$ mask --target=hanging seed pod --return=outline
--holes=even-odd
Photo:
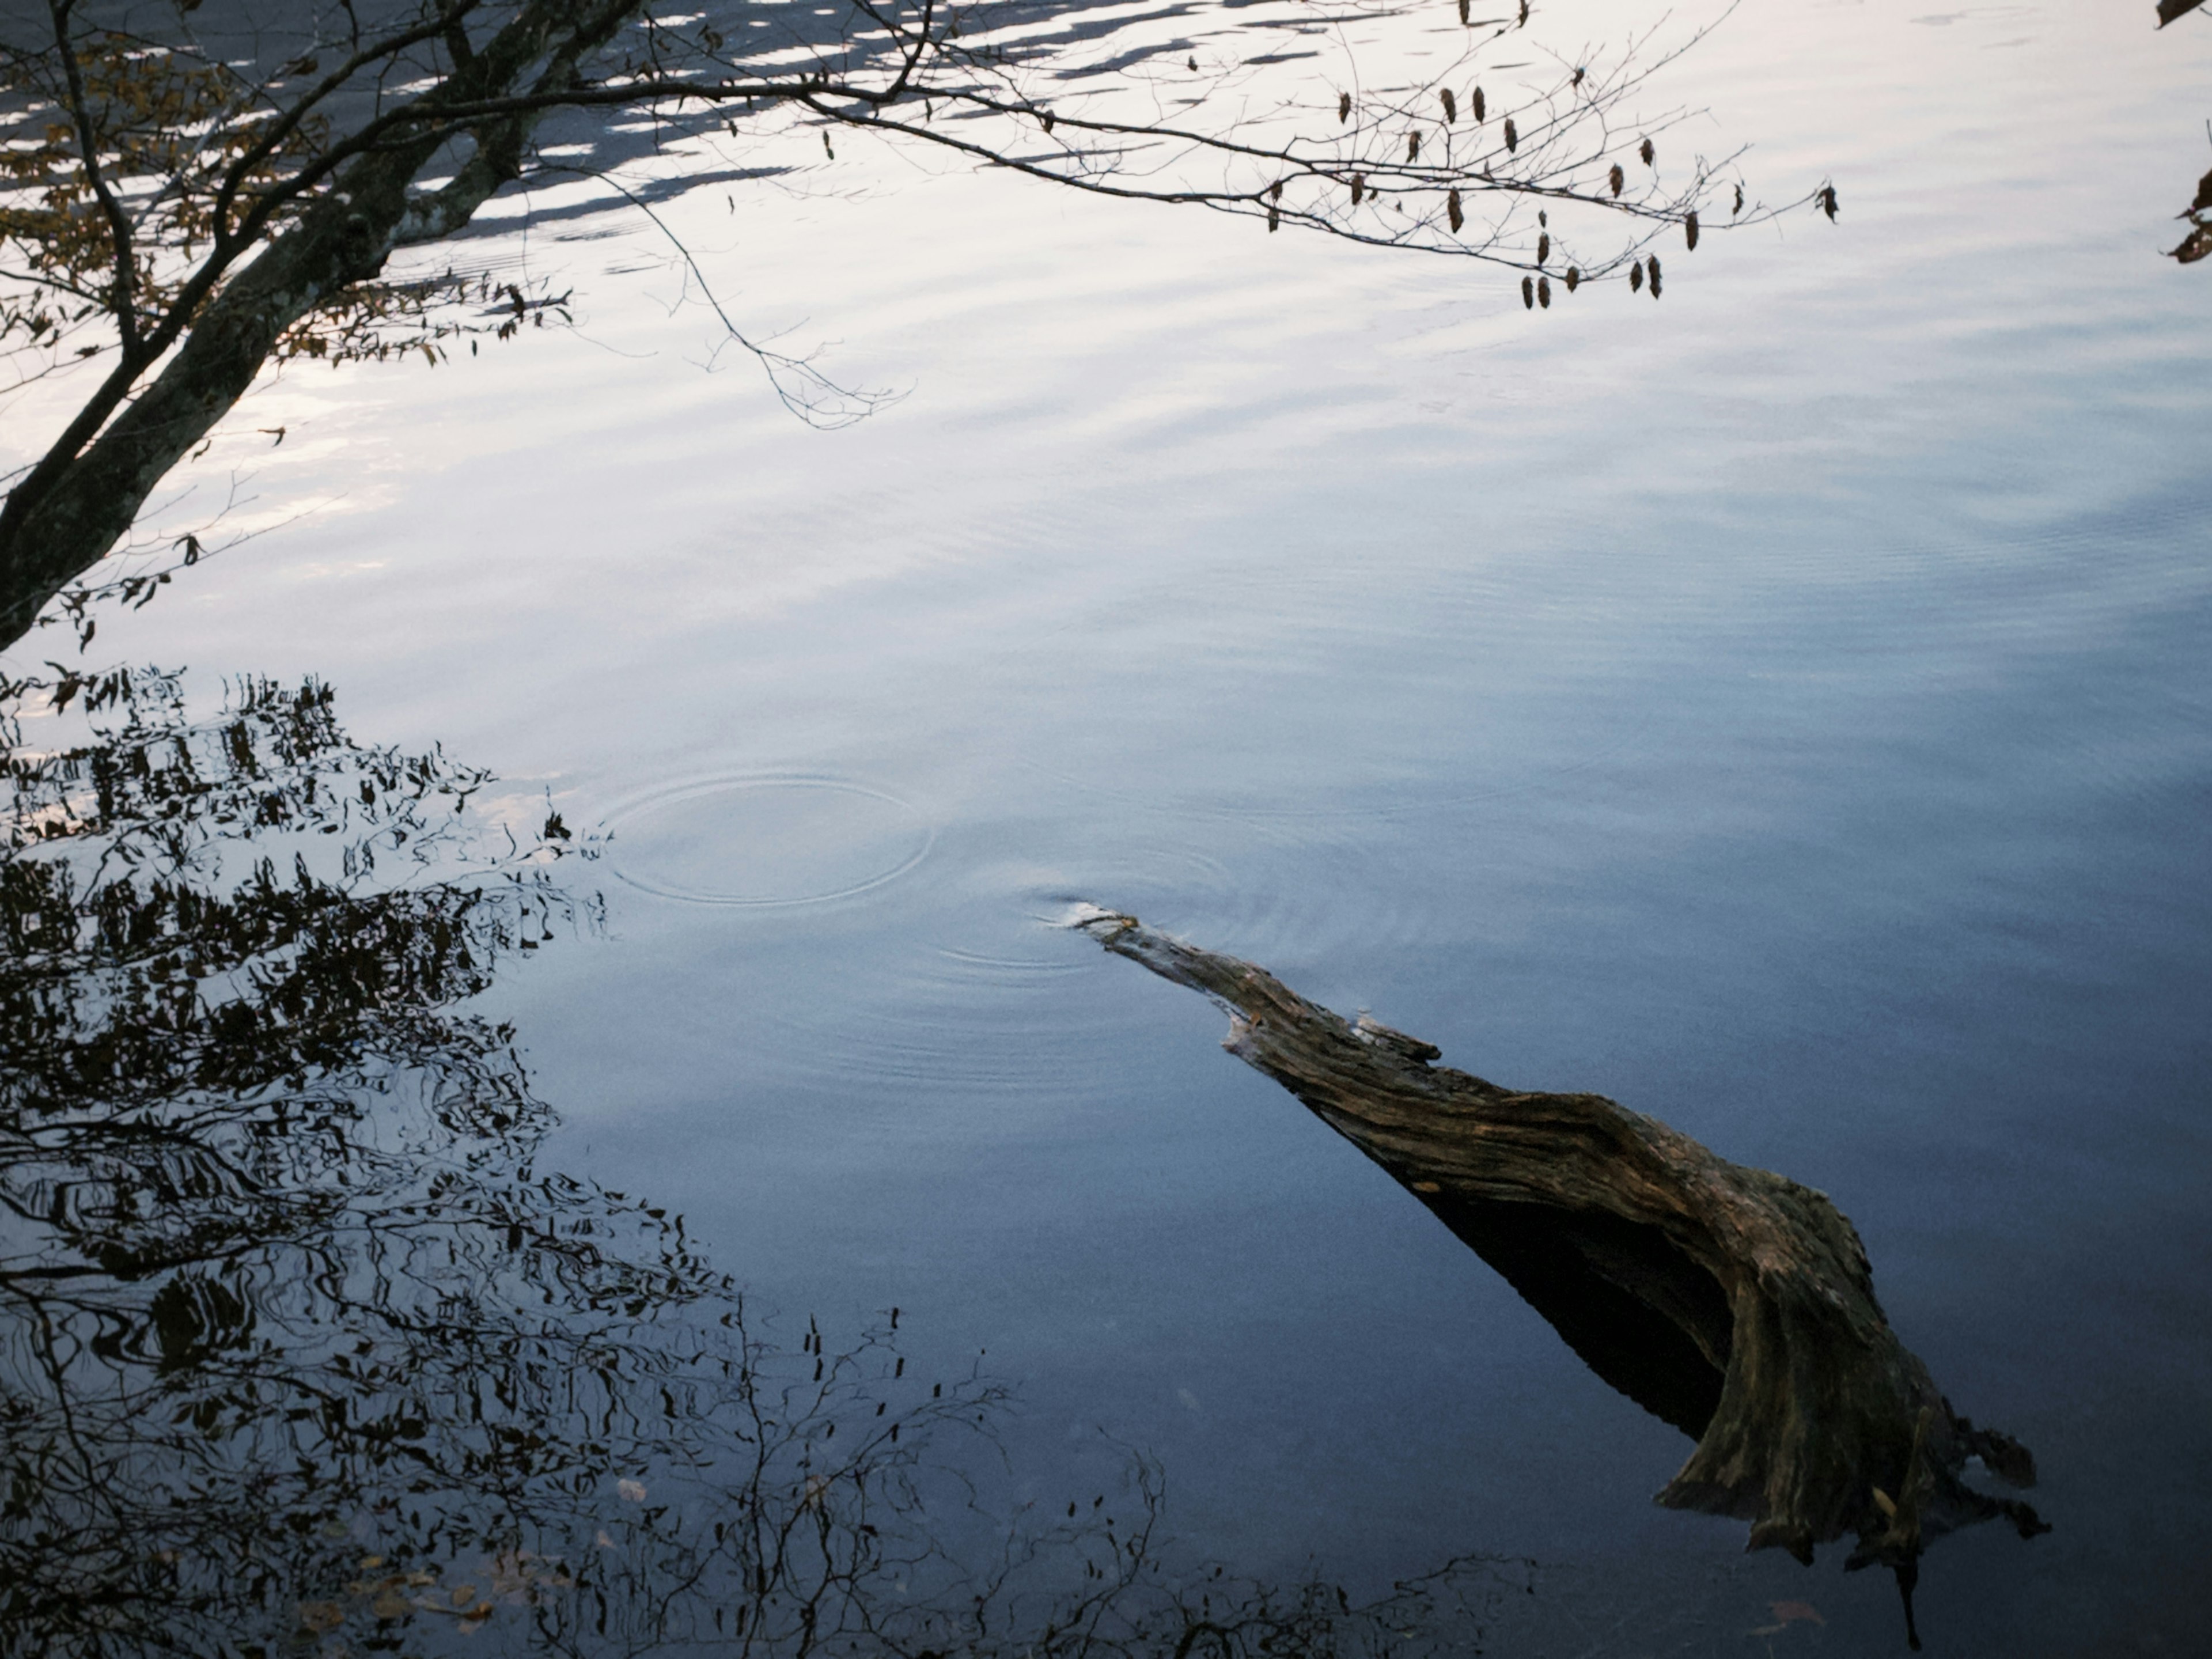
[[[1571,295],[1577,289],[1581,279],[1578,268],[1571,265],[1565,272],[1564,281],[1568,292]]]
[[[1462,27],[1471,26],[1471,8],[1470,0],[1459,0],[1458,9],[1460,20]]]
[[[1449,191],[1447,201],[1448,219],[1452,230],[1455,234],[1462,229],[1464,221],[1461,195],[1457,189]]]
[[[1504,125],[1504,134],[1509,152],[1517,151],[1517,134],[1514,120],[1510,117],[1505,119]]]
[[[1647,137],[1643,140],[1639,149],[1640,157],[1647,167],[1656,165],[1656,148],[1651,139]]]
[[[1483,90],[1477,85],[1471,89],[1470,101],[1474,121],[1479,125],[1486,119],[1486,102]]]
[[[1339,118],[1340,123],[1347,122],[1351,112],[1352,101],[1351,95],[1348,92],[1340,94],[1339,106]]]
[[[1693,252],[1698,245],[1699,235],[1698,216],[1695,211],[1692,211],[1686,216],[1685,226],[1686,241],[1687,249]]]
[[[1545,264],[1548,258],[1551,248],[1551,240],[1547,233],[1540,234],[1538,243],[1536,257],[1539,265]]]
[[[1625,186],[1625,173],[1623,168],[1617,163],[1611,167],[1608,175],[1608,183],[1612,195],[1617,198],[1621,193]]]
[[[1364,193],[1365,181],[1363,175],[1353,175],[1352,181],[1352,205],[1355,208],[1359,205]]]
[[[1524,308],[1533,309],[1534,305],[1534,293],[1533,279],[1524,276],[1522,283],[1522,290],[1524,301]]]
[[[1457,117],[1456,102],[1454,93],[1449,88],[1442,89],[1440,96],[1447,124],[1455,123]]]
[[[1630,285],[1632,292],[1641,292],[1644,281],[1644,268],[1640,262],[1632,264],[1631,269]]]
[[[1536,291],[1539,302],[1543,307],[1548,309],[1551,303],[1551,290],[1548,277],[1539,277],[1536,285]]]
[[[1412,164],[1418,157],[1421,136],[1417,130],[1408,135],[1407,162]]]
[[[1662,271],[1659,259],[1656,254],[1649,257],[1647,263],[1650,291],[1655,301],[1660,297],[1662,288]]]
[[[1739,182],[1735,187],[1734,197],[1734,204],[1731,212],[1732,219],[1741,212],[1744,204],[1744,197],[1742,186]]]

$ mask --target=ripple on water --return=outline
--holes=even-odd
[[[814,775],[752,775],[707,778],[663,787],[617,808],[605,821],[610,865],[623,882],[658,896],[695,903],[733,906],[795,905],[848,896],[883,885],[911,871],[928,854],[934,837],[930,825],[912,805],[878,788],[847,779]]]

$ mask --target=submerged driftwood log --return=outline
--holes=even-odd
[[[1598,1095],[1516,1091],[1433,1062],[1440,1050],[1366,1018],[1350,1024],[1249,963],[1185,944],[1118,913],[1087,910],[1075,924],[1113,951],[1212,998],[1231,1015],[1224,1048],[1275,1079],[1390,1174],[1508,1280],[1604,1380],[1698,1443],[1657,1503],[1747,1521],[1750,1549],[1779,1547],[1809,1564],[1816,1545],[1856,1534],[1850,1565],[1895,1569],[1911,1624],[1911,1592],[1923,1547],[1946,1531],[2001,1516],[2027,1537],[2048,1529],[2027,1504],[1980,1493],[1962,1480],[1970,1456],[2018,1487],[2033,1484],[2033,1459],[2019,1443],[1959,1416],[1891,1329],[1874,1295],[1869,1263],[1856,1231],[1825,1195],[1773,1173],[1729,1163],[1690,1138]]]

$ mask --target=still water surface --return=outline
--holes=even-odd
[[[605,909],[503,969],[470,1010],[509,1023],[552,1126],[535,1160],[664,1207],[794,1344],[810,1314],[849,1332],[895,1305],[917,1372],[983,1368],[1017,1389],[1003,1437],[1011,1494],[1048,1504],[1122,1480],[1132,1448],[1159,1461],[1177,1547],[1279,1578],[1316,1568],[1365,1594],[1468,1551],[1531,1559],[1534,1589],[1486,1613],[1494,1652],[1881,1652],[1903,1645],[1887,1583],[1740,1552],[1741,1527],[1650,1507],[1688,1443],[1598,1382],[1494,1274],[1276,1087],[1217,1051],[1217,1014],[1052,924],[1087,899],[1264,963],[1309,995],[1436,1041],[1448,1062],[1523,1087],[1595,1090],[1832,1194],[1864,1235],[1890,1317],[1963,1410],[2035,1448],[2051,1534],[2028,1545],[1985,1528],[1931,1554],[1920,1601],[1933,1653],[2199,1651],[2212,1446],[2212,277],[2156,257],[2205,158],[2212,27],[2149,28],[2149,9],[1755,0],[1669,72],[1686,151],[1756,142],[1745,171],[1770,200],[1835,179],[1844,205],[1672,254],[1662,303],[1611,288],[1532,315],[1503,277],[854,154],[807,184],[708,191],[665,209],[747,325],[833,344],[834,370],[910,395],[846,432],[798,426],[741,362],[702,373],[706,336],[655,236],[508,233],[501,254],[579,287],[581,326],[450,368],[286,374],[249,398],[212,458],[276,526],[100,631],[105,659],[331,683],[356,738],[448,753],[500,775],[477,809],[532,825],[550,807],[602,856],[581,869]],[[1556,18],[1555,43],[1619,37],[1632,8]]]

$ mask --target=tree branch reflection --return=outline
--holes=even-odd
[[[1136,1458],[1123,1491],[1008,1526],[979,1494],[1001,1389],[980,1376],[910,1376],[889,1322],[840,1346],[811,1323],[794,1350],[770,1343],[739,1294],[663,1209],[545,1167],[552,1110],[534,1094],[512,1032],[469,1006],[514,959],[598,919],[564,884],[580,848],[556,812],[517,827],[488,807],[488,775],[447,758],[359,744],[337,723],[327,686],[240,681],[214,714],[195,714],[175,675],[55,672],[0,686],[6,836],[0,871],[0,1651],[65,1656],[472,1651],[1082,1654],[1414,1651],[1463,1640],[1470,1605],[1524,1590],[1513,1568],[1470,1559],[1365,1607],[1316,1583],[1287,1590],[1162,1570],[1158,1468]]]

